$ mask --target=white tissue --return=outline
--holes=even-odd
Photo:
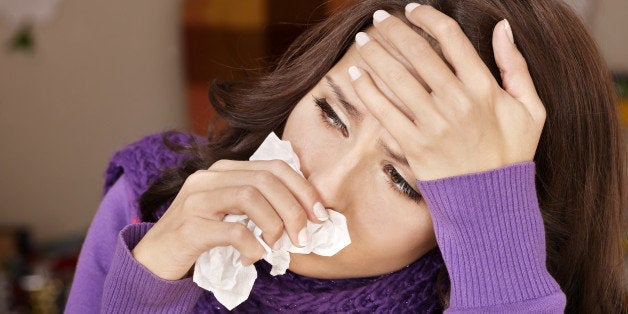
[[[230,310],[247,299],[257,276],[255,266],[251,265],[245,267],[240,262],[240,253],[232,246],[214,248],[200,255],[196,262],[193,276],[193,280],[198,286],[212,292],[218,301]],[[227,215],[223,221],[243,223],[251,231],[266,251],[264,259],[272,265],[271,276],[283,275],[289,266],[290,258],[289,252],[303,254],[313,253],[324,256],[332,256],[351,243],[344,214],[328,209],[330,218],[321,224],[317,224],[307,221],[306,229],[308,234],[309,242],[307,246],[301,248],[293,245],[285,231],[278,241],[281,245],[279,250],[274,251],[261,239],[262,230],[258,227],[245,215]],[[301,175],[298,157],[292,149],[290,142],[280,140],[275,133],[270,133],[254,154],[248,160],[283,160]]]

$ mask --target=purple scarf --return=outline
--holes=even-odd
[[[287,271],[285,275],[273,276],[269,275],[270,265],[263,260],[256,263],[258,275],[249,299],[235,308],[232,312],[278,312],[282,311],[299,312],[407,312],[420,313],[443,312],[436,291],[436,279],[439,272],[444,266],[440,251],[435,248],[413,263],[392,273],[373,277],[332,280],[306,277]],[[152,134],[120,151],[113,156],[105,174],[104,193],[108,190],[123,172],[132,186],[136,197],[140,196],[160,174],[164,168],[180,166],[186,158],[169,150],[163,143],[160,134]],[[194,312],[229,312],[213,296],[211,292],[205,291],[199,300]],[[192,140],[205,141],[199,136],[188,134],[174,134],[168,138],[178,143],[188,143]],[[169,204],[165,203],[159,212],[161,216]]]

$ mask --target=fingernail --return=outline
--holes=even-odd
[[[298,242],[301,247],[307,246],[308,242],[308,237],[306,229],[306,227],[305,227],[299,232],[298,237]]]
[[[313,211],[318,220],[323,221],[325,221],[329,219],[329,215],[327,211],[324,207],[320,202],[316,202],[313,207]],[[349,71],[353,81],[354,80],[356,79],[353,79],[353,74],[351,74],[351,68],[355,68],[356,67],[351,67],[350,66]]]
[[[408,3],[405,7],[405,11],[408,13],[412,12],[414,9],[420,6],[420,4],[412,2],[410,3]]]
[[[370,42],[370,38],[366,33],[362,32],[358,32],[355,37],[357,44],[360,47],[367,43],[369,40]]]
[[[512,44],[513,43],[514,45],[514,37],[512,31],[512,30],[509,23],[507,19],[505,19],[504,27],[509,38]]]
[[[355,66],[351,66],[350,68],[349,66],[348,72],[352,81],[354,81],[358,79],[361,75],[361,71]],[[316,207],[315,209],[315,214],[318,216],[316,213]],[[321,204],[319,203],[318,203],[317,204]],[[322,208],[322,203],[321,206]],[[316,206],[316,204],[314,205]]]
[[[373,19],[375,23],[379,23],[381,22],[390,16],[390,15],[387,11],[383,10],[376,10],[373,15]]]

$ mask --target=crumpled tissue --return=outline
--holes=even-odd
[[[200,255],[196,262],[193,277],[193,281],[200,287],[212,292],[218,301],[230,310],[246,300],[249,295],[258,274],[254,265],[243,266],[240,261],[240,254],[232,245],[214,248]],[[308,234],[309,242],[307,246],[301,247],[294,246],[285,231],[279,240],[280,248],[274,252],[262,239],[262,230],[245,215],[226,215],[223,221],[243,223],[251,230],[266,252],[263,258],[272,265],[271,276],[283,275],[289,266],[290,258],[289,252],[303,254],[313,253],[324,256],[332,256],[351,243],[347,227],[345,216],[338,212],[328,209],[330,218],[321,224],[317,224],[308,220],[306,228]],[[279,139],[275,133],[271,132],[249,160],[283,160],[301,175],[299,159],[292,149],[290,142]]]

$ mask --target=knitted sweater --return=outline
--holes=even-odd
[[[565,296],[556,282],[546,270],[544,229],[534,185],[534,162],[525,162],[484,172],[417,183],[431,213],[439,248],[432,250],[415,262],[393,273],[367,278],[327,280],[304,277],[288,271],[284,276],[269,276],[270,267],[265,261],[256,262],[258,277],[249,299],[233,310],[239,312],[263,311],[268,312],[288,311],[329,312],[440,312],[435,286],[437,274],[444,262],[450,277],[451,287],[448,312],[563,312],[565,305]],[[90,227],[80,255],[74,280],[66,307],[66,313],[118,312],[149,313],[209,312],[226,312],[225,308],[208,292],[200,288],[189,278],[171,281],[158,278],[136,261],[130,252],[153,224],[141,222],[137,199],[165,167],[180,165],[185,158],[169,151],[161,141],[161,134],[154,134],[130,145],[114,154],[105,173],[104,197]],[[181,144],[191,140],[194,136],[179,134],[173,138]],[[157,215],[161,216],[169,204],[164,204]]]

